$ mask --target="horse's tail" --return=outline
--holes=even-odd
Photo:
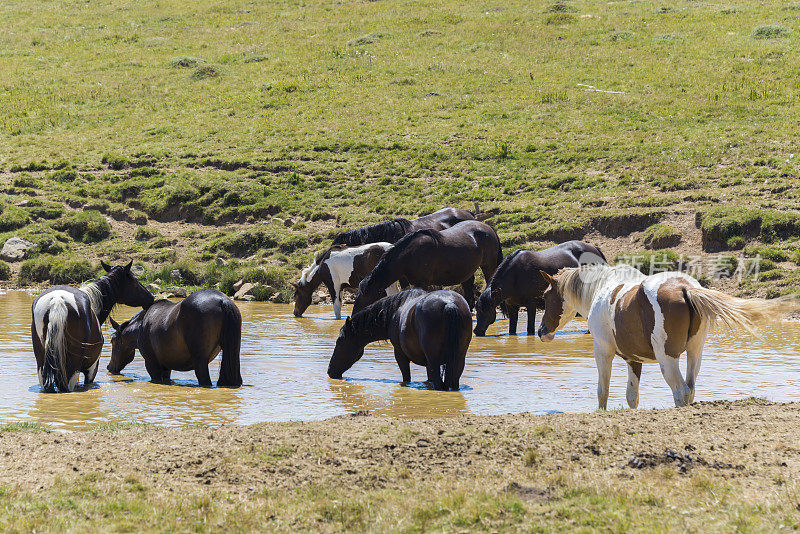
[[[221,301],[223,313],[222,330],[220,344],[222,351],[222,359],[217,387],[229,387],[236,388],[241,387],[243,381],[240,372],[241,324],[242,324],[241,315],[236,305],[230,299],[226,298]]]
[[[444,389],[450,391],[454,391],[458,390],[461,367],[459,363],[461,331],[461,325],[462,321],[460,313],[455,304],[447,304],[444,309],[445,325],[445,331],[443,357],[445,367],[444,380]]]
[[[792,297],[772,300],[758,299],[745,299],[734,297],[718,291],[699,287],[683,288],[684,298],[692,313],[712,328],[720,318],[727,328],[742,327],[750,333],[754,333],[756,324],[800,308],[798,300]]]
[[[67,363],[66,324],[68,313],[68,308],[63,296],[56,295],[51,300],[48,312],[48,325],[45,335],[44,345],[45,353],[41,382],[43,391],[48,392],[60,391],[65,392],[69,390],[69,384],[66,367]]]

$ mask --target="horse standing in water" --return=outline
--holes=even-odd
[[[540,270],[554,276],[561,268],[591,263],[607,263],[604,255],[596,246],[576,240],[563,243],[540,251],[517,250],[503,260],[477,301],[475,308],[476,312],[476,325],[474,330],[475,336],[484,336],[488,327],[496,321],[496,308],[498,304],[509,319],[509,335],[515,335],[517,330],[518,316],[520,307],[526,307],[528,312],[527,331],[528,335],[535,335],[536,331],[535,321],[537,307],[544,309],[543,294],[549,284],[541,275]]]
[[[398,218],[376,224],[342,232],[334,238],[333,245],[357,246],[370,243],[381,242],[395,243],[409,233],[422,229],[445,230],[463,221],[476,219],[475,213],[467,210],[452,208],[444,208],[433,213],[411,220],[402,218]]]
[[[159,300],[120,325],[111,320],[116,333],[112,337],[112,354],[107,370],[113,374],[119,374],[133,359],[137,346],[144,359],[146,368],[153,382],[168,384],[172,370],[183,371],[194,370],[200,387],[212,387],[208,365],[222,350],[222,359],[217,386],[239,388],[242,384],[240,369],[241,315],[233,301],[221,292],[211,289],[202,289],[193,293],[177,304],[165,299]]]
[[[466,354],[471,338],[471,314],[465,299],[456,292],[445,290],[429,292],[419,289],[406,289],[392,296],[383,298],[347,319],[341,330],[327,371],[330,378],[338,379],[362,357],[365,345],[375,341],[389,339],[394,347],[394,354],[402,375],[403,382],[411,382],[410,362],[426,367],[428,380],[436,390],[459,390],[459,380],[464,368]]]
[[[135,307],[146,307],[153,303],[153,296],[131,272],[132,262],[125,266],[110,266],[101,261],[101,265],[107,273],[97,281],[83,286],[79,289],[61,285],[47,289],[34,300],[32,306],[32,336],[33,348],[37,363],[39,382],[44,392],[69,392],[74,391],[82,372],[84,376],[84,386],[92,383],[96,375],[103,342],[101,327],[117,303]]]
[[[431,230],[419,230],[402,238],[387,252],[369,275],[362,280],[353,308],[353,313],[378,300],[390,284],[403,279],[411,285],[420,287],[462,285],[470,310],[474,303],[474,273],[480,267],[486,280],[490,279],[503,258],[499,239],[494,229],[480,221],[465,221],[443,231]]]
[[[694,278],[680,272],[665,272],[647,276],[629,266],[590,265],[563,269],[555,276],[541,272],[550,285],[544,295],[546,305],[539,336],[544,341],[552,341],[555,332],[566,325],[578,313],[587,318],[589,329],[594,339],[593,350],[598,370],[598,401],[600,409],[607,409],[612,358],[618,354],[628,363],[627,403],[632,408],[638,407],[638,394],[642,363],[659,363],[663,376],[671,389],[676,406],[685,406],[693,401],[703,348],[707,333],[720,318],[727,327],[741,327],[752,333],[756,322],[772,317],[797,306],[785,301],[771,301],[736,298],[714,290],[702,288]],[[678,358],[685,350],[687,355],[686,379],[681,375]]]
[[[393,245],[387,242],[379,242],[349,248],[337,245],[330,248],[318,256],[313,264],[304,269],[298,282],[293,284],[295,301],[294,312],[295,317],[301,317],[312,301],[313,292],[321,283],[326,286],[332,299],[336,319],[340,319],[342,306],[341,291],[344,287],[358,288],[360,282],[377,264],[384,253]],[[395,283],[386,288],[386,295],[392,295],[400,291],[399,284]]]

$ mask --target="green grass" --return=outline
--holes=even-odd
[[[0,37],[4,95],[0,100],[0,186],[0,232],[25,232],[39,224],[67,235],[63,252],[80,257],[130,257],[154,267],[182,261],[207,262],[222,257],[278,266],[292,277],[339,228],[361,225],[399,215],[416,216],[448,205],[491,210],[505,248],[582,237],[594,231],[616,238],[660,224],[669,208],[702,213],[707,250],[735,249],[797,237],[797,160],[793,153],[800,130],[795,111],[800,97],[794,54],[799,38],[781,1],[742,2],[734,8],[684,0],[664,7],[643,3],[511,1],[497,9],[461,0],[387,6],[380,2],[248,4],[235,0],[221,2],[116,0],[79,9],[53,9],[48,1],[0,5],[0,23],[16,30]],[[147,220],[249,225],[245,231],[208,232],[179,257],[163,240],[147,238],[131,245],[108,233],[97,215],[77,222],[65,205],[144,225]],[[37,208],[14,205],[33,193],[46,204]],[[294,218],[295,225],[259,224],[273,218]]]

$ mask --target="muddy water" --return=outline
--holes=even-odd
[[[23,292],[0,292],[0,422],[35,421],[63,429],[80,429],[108,422],[144,422],[172,425],[237,423],[245,424],[263,421],[320,419],[362,410],[403,417],[446,417],[464,414],[494,414],[592,411],[596,408],[596,373],[585,322],[575,321],[549,345],[533,337],[505,335],[508,323],[501,320],[489,328],[489,337],[472,339],[460,392],[437,392],[424,389],[425,370],[412,364],[412,378],[420,381],[403,387],[389,342],[368,345],[363,358],[340,380],[327,379],[326,368],[340,325],[329,306],[312,306],[301,320],[292,316],[290,306],[258,303],[239,303],[243,318],[242,373],[246,386],[238,390],[198,388],[193,373],[173,373],[175,386],[150,384],[140,355],[117,377],[106,373],[111,344],[106,342],[95,387],[71,394],[40,394],[30,336],[30,306],[33,296]],[[731,399],[755,395],[781,401],[800,400],[800,324],[785,322],[768,326],[762,339],[755,340],[735,333],[713,333],[706,346],[696,400]],[[647,408],[672,406],[672,397],[656,365],[644,365],[639,407]],[[613,371],[609,409],[625,406],[625,363],[617,359]],[[119,322],[133,314],[133,309],[119,307],[114,314]],[[212,377],[217,377],[218,362],[213,362]],[[525,316],[518,323],[524,328]]]

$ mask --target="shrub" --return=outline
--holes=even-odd
[[[134,236],[135,240],[140,241],[147,241],[156,237],[163,237],[161,233],[157,230],[146,227],[140,227],[135,230]]]
[[[210,78],[218,77],[222,74],[221,70],[217,67],[212,65],[207,65],[196,68],[192,74],[192,79],[199,80]]]
[[[614,259],[614,264],[625,264],[630,265],[636,268],[646,275],[655,274],[660,271],[677,271],[680,267],[680,256],[672,250],[668,249],[660,250],[618,254]]]
[[[796,213],[765,209],[750,209],[725,206],[719,206],[707,209],[699,214],[701,224],[703,248],[712,251],[717,249],[735,246],[742,247],[746,238],[759,238],[766,243],[779,238],[793,237],[800,235],[800,216]],[[732,241],[731,238],[739,238]]]
[[[229,234],[221,238],[211,245],[212,250],[224,250],[236,256],[247,256],[261,249],[274,249],[279,244],[276,238],[266,227],[260,226],[245,229],[238,232]]]
[[[0,231],[8,231],[23,227],[29,223],[30,219],[28,212],[20,207],[9,205],[4,205],[0,202]]]
[[[19,276],[19,283],[23,285],[39,282],[49,281],[55,284],[77,284],[87,281],[94,277],[96,270],[87,260],[63,259],[52,256],[41,256],[34,259],[24,261],[21,266]]]
[[[109,236],[111,232],[111,226],[103,215],[96,211],[85,211],[71,213],[52,223],[52,227],[65,232],[77,241],[88,243],[101,241]]]
[[[101,158],[101,163],[108,165],[111,169],[116,170],[121,170],[129,165],[129,160],[125,157],[117,154],[107,153]]]
[[[787,261],[790,256],[789,252],[772,246],[764,245],[754,245],[745,247],[744,251],[747,256],[755,256],[760,255],[763,259],[767,259],[778,262]],[[793,253],[797,255],[797,252]]]
[[[9,280],[11,275],[11,270],[10,266],[6,263],[2,261],[0,261],[0,280]]]
[[[63,183],[69,183],[79,179],[80,175],[76,170],[72,169],[62,169],[49,174],[47,177],[55,181]]]
[[[16,177],[15,177],[12,183],[16,187],[30,188],[34,188],[38,186],[38,181],[34,177],[27,173],[23,173]]]

